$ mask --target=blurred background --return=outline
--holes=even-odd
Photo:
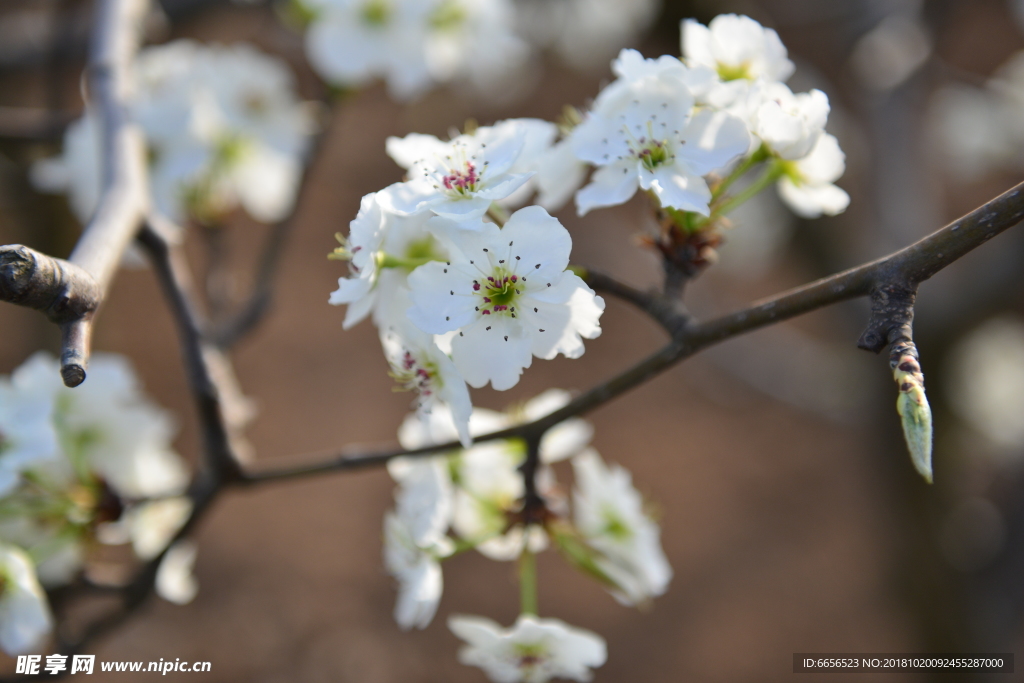
[[[794,652],[1024,652],[1024,233],[1007,232],[921,286],[914,328],[935,418],[935,485],[927,486],[913,470],[902,440],[887,361],[854,346],[867,318],[867,302],[846,303],[728,342],[686,362],[590,415],[601,455],[632,470],[635,484],[658,506],[665,550],[676,573],[671,588],[645,612],[625,608],[551,552],[540,556],[540,612],[599,633],[609,642],[609,658],[596,681],[788,681]],[[846,214],[799,221],[768,193],[736,214],[719,259],[686,293],[697,317],[708,317],[907,245],[1021,181],[1024,146],[1011,129],[1024,87],[1004,65],[1024,46],[1024,9],[1006,0],[771,0],[736,2],[701,1],[638,5],[629,29],[583,54],[569,43],[536,54],[525,76],[502,102],[456,87],[437,88],[413,103],[395,104],[381,84],[335,100],[284,250],[273,310],[233,354],[242,389],[259,412],[247,434],[259,466],[355,443],[392,444],[411,397],[393,393],[374,327],[367,323],[343,332],[343,311],[326,303],[345,267],[325,258],[367,194],[401,178],[403,172],[383,153],[386,136],[418,132],[442,135],[472,118],[483,124],[510,117],[557,118],[566,104],[583,107],[611,77],[607,61],[622,46],[638,47],[647,57],[679,53],[679,21],[742,12],[777,30],[797,66],[792,90],[823,89],[833,105],[828,128],[847,154],[847,174],[838,182],[853,198]],[[457,640],[443,624],[449,614],[478,613],[510,625],[519,610],[514,567],[468,553],[445,564],[445,592],[436,621],[423,632],[401,633],[391,616],[396,591],[380,560],[382,514],[391,506],[393,482],[382,469],[230,492],[199,528],[198,599],[183,608],[152,599],[131,622],[88,649],[104,660],[211,660],[210,681],[483,681],[483,673],[456,663]],[[22,243],[57,256],[67,256],[81,229],[63,196],[38,193],[28,178],[32,162],[59,152],[64,127],[83,110],[80,85],[93,4],[88,0],[4,0],[0,5],[0,243]],[[173,325],[150,271],[124,269],[100,317],[94,347],[130,356],[150,394],[179,420],[178,450],[194,462],[199,442]],[[305,99],[327,98],[327,89],[305,62],[301,35],[268,3],[163,0],[148,21],[147,40],[247,41],[290,62]],[[582,391],[653,351],[664,339],[656,325],[610,298],[599,337],[579,361],[537,362],[511,392],[475,391],[475,404],[499,409],[553,386]],[[660,264],[637,239],[654,229],[644,205],[636,201],[578,219],[571,207],[558,214],[574,237],[573,259],[641,287],[659,284]],[[36,349],[58,350],[58,331],[35,312],[0,305],[0,373],[9,373]],[[233,279],[244,292],[269,229],[239,215],[227,230]],[[876,675],[878,681],[989,680],[963,672]],[[206,254],[192,233],[188,245],[198,269]],[[522,0],[533,9],[560,0]]]

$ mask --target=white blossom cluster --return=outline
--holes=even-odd
[[[296,196],[313,122],[310,108],[296,99],[294,79],[286,64],[245,44],[219,46],[181,40],[142,50],[132,65],[131,91],[128,95],[130,114],[143,130],[148,156],[148,174],[152,200],[157,210],[179,222],[188,219],[214,225],[239,207],[261,222],[278,221],[290,213]],[[99,122],[90,110],[66,130],[62,156],[37,162],[31,175],[36,186],[44,191],[69,193],[72,208],[83,223],[89,220],[97,206],[101,185]]]
[[[604,302],[568,266],[572,241],[566,229],[541,206],[524,207],[504,218],[505,206],[526,192],[542,145],[535,137],[554,138],[554,126],[540,121],[510,120],[444,141],[420,134],[388,139],[387,152],[408,171],[408,180],[364,197],[357,216],[335,257],[349,260],[350,277],[341,279],[329,302],[348,305],[344,327],[350,327],[370,315],[377,326],[392,373],[400,385],[417,392],[421,418],[439,406],[448,408],[456,423],[459,439],[468,447],[471,403],[466,385],[506,390],[515,385],[533,358],[578,357],[584,353],[583,340],[598,337]],[[496,215],[499,223],[483,220]]]
[[[439,456],[395,459],[388,466],[397,484],[395,509],[384,518],[385,564],[400,586],[394,617],[402,628],[425,628],[434,618],[443,589],[441,562],[456,553],[472,549],[497,561],[509,561],[544,550],[552,540],[573,563],[600,580],[622,604],[642,604],[665,591],[673,573],[661,548],[658,525],[645,513],[640,494],[633,488],[629,473],[620,467],[606,465],[589,444],[593,430],[587,422],[574,417],[547,431],[539,446],[540,469],[536,478],[538,490],[553,518],[543,525],[525,525],[519,517],[526,488],[519,468],[528,455],[519,441],[491,441]],[[602,665],[606,656],[604,642],[598,636],[555,621],[524,614],[509,632],[482,618],[453,616],[449,621],[452,630],[470,644],[459,656],[463,662],[484,668],[495,681],[546,681],[555,676],[587,681],[588,668]],[[486,433],[542,418],[568,403],[569,393],[552,389],[506,414],[476,408],[469,423],[472,434]],[[412,414],[403,424],[398,435],[403,447],[412,449],[450,441],[456,435],[453,420],[445,410],[435,410],[426,422]],[[571,504],[563,488],[557,483],[552,464],[569,459],[573,465],[575,484]]]
[[[63,386],[58,360],[39,352],[0,382],[0,579],[0,648],[13,655],[39,648],[53,624],[41,585],[51,589],[72,582],[84,568],[90,548],[94,543],[130,544],[140,560],[151,560],[163,552],[191,512],[191,503],[183,495],[188,479],[186,467],[170,445],[175,430],[167,414],[145,398],[126,359],[98,353],[91,360],[89,381],[73,391]],[[176,602],[187,602],[193,596],[180,588],[193,582],[190,576],[190,562],[161,566],[157,589],[163,597]]]
[[[624,50],[612,64],[616,79],[599,93],[586,117],[560,143],[562,169],[575,169],[575,181],[582,181],[588,165],[596,169],[589,183],[574,195],[579,214],[626,202],[641,188],[665,209],[708,216],[729,203],[720,181],[731,172],[739,176],[758,163],[769,162],[763,181],[775,181],[783,201],[804,218],[838,214],[847,208],[849,196],[834,184],[845,170],[845,158],[835,138],[824,131],[830,107],[827,96],[819,90],[795,94],[783,83],[795,69],[776,33],[745,16],[719,15],[707,27],[688,19],[682,25],[682,59],[668,55],[647,60],[634,50]]]
[[[386,82],[391,96],[400,102],[414,99],[439,84],[464,83],[492,99],[512,90],[534,64],[533,47],[549,47],[572,66],[588,67],[605,60],[638,35],[653,19],[660,3],[656,0],[561,0],[557,2],[529,0],[295,0],[308,25],[305,37],[306,54],[312,67],[325,81],[346,88],[360,87],[379,78]]]

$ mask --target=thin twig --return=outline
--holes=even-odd
[[[631,304],[649,316],[669,333],[669,335],[675,337],[684,329],[688,318],[678,298],[673,299],[656,291],[641,291],[621,282],[606,274],[586,267],[573,267],[583,280],[596,291],[610,294]]]

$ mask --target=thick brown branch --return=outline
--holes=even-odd
[[[515,437],[528,439],[539,435],[561,421],[586,413],[655,376],[688,356],[723,340],[845,300],[868,295],[874,290],[893,283],[901,283],[913,287],[999,233],[1017,224],[1024,216],[1024,187],[1022,183],[970,213],[914,244],[883,258],[780,294],[742,310],[702,323],[689,325],[665,347],[632,367],[575,398],[569,404],[539,420],[475,438],[476,442]],[[318,462],[248,473],[238,481],[242,484],[252,484],[383,465],[393,457],[427,455],[461,448],[457,441],[426,448],[334,456]]]

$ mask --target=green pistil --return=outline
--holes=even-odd
[[[641,160],[645,167],[650,171],[654,170],[669,159],[669,155],[666,143],[655,141],[653,146],[641,150],[639,154]]]
[[[387,0],[370,0],[370,2],[365,3],[362,8],[361,17],[364,23],[370,26],[377,27],[382,27],[388,24],[393,12],[391,5]]]
[[[751,78],[749,71],[749,64],[745,63],[735,66],[719,63],[717,66],[717,71],[720,77],[724,81],[730,81],[743,79],[750,80]]]
[[[434,29],[440,31],[450,31],[459,28],[466,20],[467,14],[463,7],[456,0],[446,0],[432,13],[429,19],[430,26]]]
[[[616,540],[625,540],[631,537],[632,533],[628,526],[623,521],[614,511],[607,509],[604,512],[605,521],[604,534]]]
[[[418,261],[443,260],[436,250],[436,241],[432,236],[428,235],[421,239],[410,242],[407,246],[405,252],[405,259],[412,261]]]

